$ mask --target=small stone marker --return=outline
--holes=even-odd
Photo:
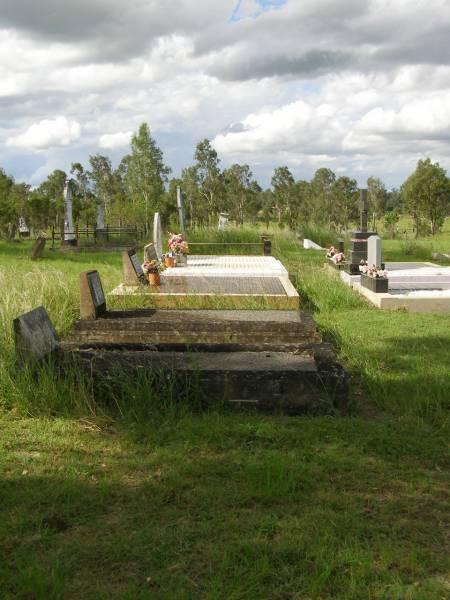
[[[44,307],[41,306],[14,319],[13,324],[16,352],[18,358],[21,363],[30,362],[35,362],[43,359],[55,352],[58,348],[59,342],[58,337],[51,321]]]
[[[158,258],[161,261],[163,252],[162,241],[161,222],[159,213],[158,212],[154,214],[153,235],[153,241]]]
[[[125,285],[130,285],[134,286],[147,283],[144,272],[134,249],[122,252],[123,269],[124,281]]]
[[[380,237],[376,235],[373,235],[368,238],[368,255],[367,262],[369,266],[374,266],[378,268],[381,267],[382,259],[382,254],[381,241]]]
[[[224,230],[228,227],[229,219],[229,214],[227,213],[220,213],[219,218],[218,229],[220,230]]]
[[[36,241],[32,249],[31,255],[31,259],[34,260],[41,258],[46,242],[46,238],[42,236],[39,236]]]
[[[106,305],[106,301],[102,285],[98,271],[91,271],[85,272],[80,275],[80,318],[92,320],[102,316],[107,313]]]
[[[177,190],[177,204],[179,215],[180,228],[181,234],[182,234],[184,239],[186,239],[186,227],[185,216],[183,196],[182,195],[181,189],[178,185]]]
[[[153,243],[148,243],[144,248],[144,260],[148,261],[155,260],[159,260]]]

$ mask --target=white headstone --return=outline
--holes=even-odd
[[[224,230],[228,227],[228,223],[229,215],[228,213],[220,213],[219,218],[218,229],[220,230]]]
[[[63,196],[64,196],[64,209],[65,213],[64,228],[64,241],[67,243],[73,243],[76,238],[74,227],[73,219],[72,202],[72,193],[70,185],[70,179],[65,184]]]
[[[105,229],[105,221],[104,206],[102,201],[101,200],[97,203],[96,210],[96,228],[97,230],[101,230]]]
[[[380,267],[382,260],[381,243],[381,239],[378,235],[373,235],[368,238],[368,255],[367,262],[369,266]]]
[[[161,222],[159,213],[158,212],[154,214],[153,235],[153,241],[158,258],[161,260],[163,252],[162,243],[162,239]]]
[[[303,247],[306,249],[322,250],[323,249],[322,247],[311,240],[305,238],[303,241]]]
[[[186,228],[185,217],[184,204],[181,189],[178,185],[177,190],[177,204],[179,215],[180,228],[181,234],[182,234],[184,239],[186,239]]]

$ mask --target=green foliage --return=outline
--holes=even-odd
[[[405,204],[408,211],[414,221],[418,236],[423,231],[425,223],[428,223],[430,234],[435,235],[443,223],[445,217],[448,213],[450,205],[450,181],[446,174],[446,171],[437,163],[432,163],[430,158],[418,162],[417,167],[413,174],[407,179],[402,188]]]

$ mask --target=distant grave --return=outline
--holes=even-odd
[[[360,189],[360,230],[351,232],[351,239],[349,255],[349,259],[347,263],[347,272],[352,275],[359,275],[359,268],[361,260],[366,261],[367,259],[367,239],[377,233],[368,231],[368,210],[367,189]]]
[[[31,258],[32,260],[36,260],[42,257],[42,254],[46,244],[46,238],[42,236],[41,236],[36,239],[36,240],[31,252]]]
[[[162,233],[161,226],[161,220],[158,212],[154,214],[153,233],[153,242],[158,259],[161,260],[163,253]]]

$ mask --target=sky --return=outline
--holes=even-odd
[[[69,171],[72,161],[87,165],[90,154],[107,154],[115,165],[129,150],[130,137],[145,120],[175,176],[192,163],[196,143],[205,137],[211,140],[225,168],[236,162],[249,164],[260,183],[266,187],[276,166],[288,165],[296,179],[309,179],[317,168],[328,167],[338,175],[354,177],[362,187],[369,176],[378,176],[390,187],[399,186],[414,169],[418,160],[428,156],[450,169],[450,0],[208,0],[170,0],[0,0],[0,166],[15,179],[37,185],[54,169]]]

